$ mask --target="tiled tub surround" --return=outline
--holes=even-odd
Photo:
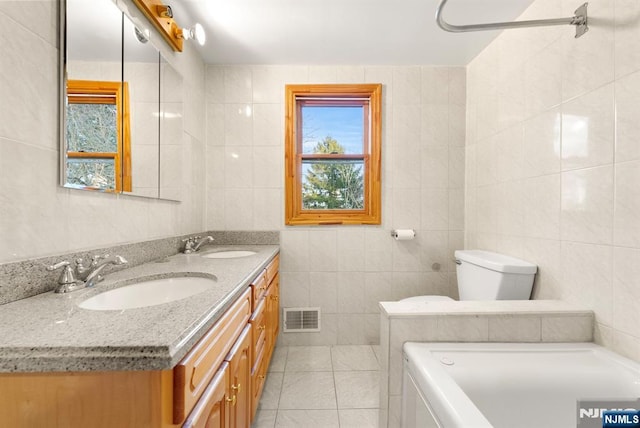
[[[279,251],[278,245],[243,245],[237,247],[225,246],[211,247],[218,249],[244,249],[256,251],[254,256],[232,259],[205,259],[197,253],[190,255],[178,254],[157,262],[148,263],[109,274],[104,281],[95,287],[66,294],[47,293],[3,305],[0,311],[0,372],[84,371],[89,370],[160,370],[172,368],[191,348],[248,286],[251,281]],[[133,282],[136,278],[190,275],[216,276],[218,286],[191,297],[157,306],[119,311],[98,311],[79,309],[78,303],[96,294]]]
[[[595,342],[640,362],[640,191],[640,128],[638,118],[640,91],[640,51],[636,42],[640,36],[640,2],[633,0],[589,0],[590,32],[576,41],[569,28],[557,27],[505,31],[469,64],[467,71],[467,109],[465,219],[465,248],[479,248],[512,255],[529,261],[540,267],[533,293],[536,299],[561,299],[595,311]],[[518,20],[568,16],[581,2],[550,0],[536,0]]]
[[[0,305],[53,290],[60,275],[60,271],[48,272],[45,268],[62,260],[75,261],[78,257],[89,261],[93,255],[99,254],[122,255],[128,262],[125,266],[109,266],[104,270],[106,274],[177,254],[184,245],[181,241],[188,236],[194,235],[187,235],[103,248],[24,261],[0,264]],[[248,244],[263,245],[279,245],[279,232],[263,231],[209,231],[198,234],[202,236],[212,235],[215,245],[244,245]]]
[[[381,374],[380,379],[380,427],[396,428],[400,426],[400,419],[402,384],[402,346],[406,341],[425,342],[589,342],[593,340],[593,312],[561,301],[544,300],[532,301],[465,301],[417,303],[401,302],[381,302],[380,328],[381,332],[380,355]]]

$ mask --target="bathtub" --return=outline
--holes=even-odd
[[[526,344],[518,343],[418,343],[406,342],[403,347],[404,367],[401,423],[404,428],[422,427],[469,428],[513,428],[536,427],[554,428],[602,426],[602,414],[597,414],[598,407],[582,401],[582,412],[578,407],[578,400],[617,400],[628,404],[623,407],[615,407],[613,403],[607,408],[640,409],[640,365],[592,343],[553,344],[549,343]],[[629,407],[628,402],[634,402],[634,407]]]

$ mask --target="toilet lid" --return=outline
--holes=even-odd
[[[454,301],[453,299],[447,296],[433,295],[427,295],[425,296],[415,296],[407,298],[400,300],[400,302],[420,302],[441,301]]]

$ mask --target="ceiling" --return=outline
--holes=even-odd
[[[200,21],[207,33],[207,44],[199,50],[206,63],[216,64],[282,64],[353,65],[364,64],[387,65],[467,65],[499,32],[447,33],[437,27],[434,16],[439,0],[164,0],[172,7],[176,21],[182,26],[190,26]],[[534,0],[449,0],[443,17],[452,24],[464,24],[513,20],[531,4]]]

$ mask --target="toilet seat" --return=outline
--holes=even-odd
[[[400,300],[400,302],[410,302],[417,303],[422,302],[427,303],[425,302],[446,301],[454,301],[454,299],[450,298],[451,297],[436,295],[426,295],[422,296],[415,296],[407,298]]]

